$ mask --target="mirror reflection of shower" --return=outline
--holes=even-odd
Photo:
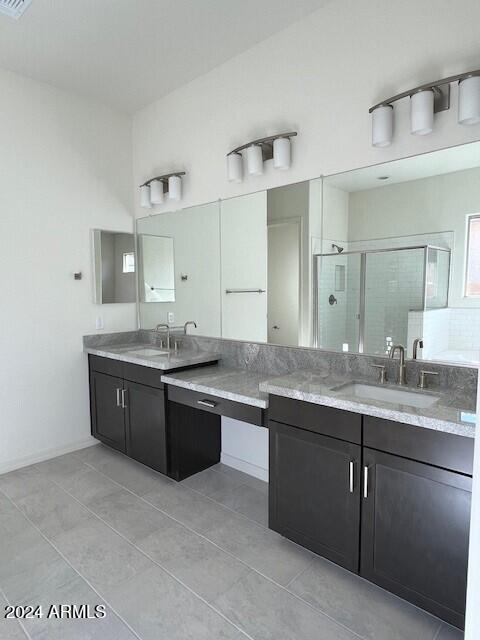
[[[414,339],[423,334],[425,313],[431,310],[438,310],[447,308],[450,273],[450,249],[428,245],[414,245],[360,250],[319,254],[314,255],[314,290],[316,294],[316,316],[314,320],[316,346],[335,351],[346,351],[376,355],[388,355],[392,344],[401,344],[410,349]]]

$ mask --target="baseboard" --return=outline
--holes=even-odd
[[[97,444],[98,444],[98,441],[91,437],[81,440],[64,447],[49,449],[44,450],[36,454],[13,460],[0,464],[0,474],[6,473],[12,471],[62,455]]]
[[[269,474],[268,470],[253,464],[224,453],[222,451],[221,456],[221,462],[226,465],[231,467],[264,481],[268,482],[269,478]]]

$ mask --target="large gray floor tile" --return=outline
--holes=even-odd
[[[59,483],[63,489],[69,493],[83,504],[89,506],[90,502],[114,493],[118,491],[120,487],[114,482],[101,473],[88,467],[67,477],[63,477]]]
[[[211,496],[211,498],[257,522],[265,527],[268,527],[268,494],[249,485],[244,484],[236,487],[229,487],[218,491]]]
[[[223,519],[212,524],[205,533],[206,537],[236,557],[280,584],[285,585],[289,582],[309,565],[313,558],[313,554],[289,541],[278,534],[232,513],[228,513]]]
[[[36,464],[35,469],[53,481],[61,481],[66,476],[70,476],[75,473],[80,471],[85,468],[85,464],[77,458],[75,454],[70,453]]]
[[[423,611],[345,570],[323,559],[316,559],[309,568],[292,582],[288,589],[320,610],[340,622],[363,638],[371,640],[432,640],[439,625],[439,621]]]
[[[258,574],[252,571],[218,599],[215,604],[226,616],[251,636],[257,640],[355,640],[355,636],[322,614],[314,610],[306,604]]]
[[[37,601],[46,613],[46,617],[40,620],[31,620],[24,622],[32,640],[132,640],[136,637],[129,629],[114,613],[110,608],[106,607],[106,618],[88,619],[57,619],[53,617],[48,618],[48,613],[51,609],[52,604],[62,604],[89,605],[92,616],[97,605],[105,605],[105,603],[89,586],[79,575],[67,584],[55,589],[45,589]]]
[[[53,541],[55,545],[81,575],[87,579],[94,587],[100,590],[129,579],[149,566],[152,562],[120,536],[99,520],[93,518],[69,530],[54,537]]]
[[[245,640],[244,636],[223,618],[158,567],[155,566],[118,587],[109,590],[108,601],[120,615],[139,635],[144,640]]]
[[[52,486],[51,482],[48,478],[41,474],[35,466],[30,466],[6,474],[0,475],[0,490],[10,498],[16,500],[31,494],[40,492]]]
[[[435,640],[464,640],[464,633],[460,630],[449,625],[443,624],[437,637]]]
[[[8,603],[0,593],[0,638],[3,640],[27,640],[27,636],[24,632],[19,622],[14,619],[5,619],[5,607]]]
[[[31,494],[21,499],[17,500],[17,504],[22,511],[47,537],[56,535],[61,532],[68,530],[91,517],[87,509],[80,504],[73,498],[56,485],[53,486],[39,493]]]
[[[27,524],[26,518],[7,497],[0,492],[0,552],[2,548],[2,543],[10,543],[18,533],[24,531]]]
[[[195,492],[190,490],[184,486],[175,483],[170,485],[159,485],[153,490],[146,494],[143,498],[149,502],[180,522],[200,533],[204,532],[216,523],[221,523],[230,512],[223,507]]]
[[[97,464],[101,464],[110,459],[115,458],[121,455],[120,453],[109,447],[100,443],[76,451],[72,454],[84,463],[89,464],[95,467]]]
[[[221,463],[219,463],[210,468],[213,470],[226,475],[237,483],[237,485],[246,484],[254,488],[268,493],[268,483],[243,472]]]
[[[169,525],[172,521],[171,519],[140,498],[126,490],[119,488],[117,492],[91,500],[88,505],[91,510],[120,533],[133,542]]]
[[[212,496],[220,491],[225,491],[229,489],[233,489],[239,486],[241,482],[211,469],[206,469],[184,480],[181,484],[197,491],[207,496]]]
[[[203,538],[171,520],[170,525],[137,542],[138,546],[153,559],[169,571],[176,577],[208,601],[212,601],[232,586],[241,576],[246,574],[249,570],[245,565],[230,556]]]
[[[94,465],[96,468],[114,481],[138,495],[142,496],[149,491],[155,488],[156,484],[168,484],[173,482],[173,481],[141,464],[134,461],[118,453],[116,456],[108,458],[104,461]]]

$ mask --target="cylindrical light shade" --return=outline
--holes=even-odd
[[[263,162],[262,149],[260,145],[253,145],[247,148],[247,161],[248,173],[251,175],[256,175],[258,176],[263,174]]]
[[[425,135],[431,133],[433,130],[434,112],[434,94],[433,90],[430,89],[415,93],[410,96],[410,107],[411,129],[411,133],[417,135]]]
[[[151,192],[150,185],[144,185],[140,187],[140,203],[141,207],[146,208],[151,208],[152,204],[151,203]]]
[[[378,147],[385,147],[391,144],[393,136],[393,107],[390,105],[383,105],[385,106],[380,106],[373,110],[372,115],[372,145]]]
[[[465,125],[470,125],[480,123],[480,76],[474,76],[460,81],[459,88],[458,123]]]
[[[168,196],[170,200],[178,201],[181,200],[182,192],[182,182],[180,176],[170,176],[168,179]]]
[[[150,185],[150,199],[152,204],[155,205],[162,204],[164,201],[164,197],[163,182],[160,180],[154,180]]]
[[[274,169],[280,169],[285,170],[290,167],[291,159],[291,147],[289,138],[278,138],[273,141],[273,151]]]
[[[227,156],[227,173],[229,181],[238,183],[242,182],[243,176],[243,156],[239,153],[232,153]]]

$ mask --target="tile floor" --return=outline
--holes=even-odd
[[[267,529],[267,484],[221,464],[178,484],[99,444],[40,464],[0,476],[0,639],[5,640],[101,640],[219,640],[356,640],[460,640],[463,634],[424,612],[299,547]],[[5,603],[43,605],[46,611],[51,603],[106,604],[107,616],[99,620],[4,620],[3,610]]]

